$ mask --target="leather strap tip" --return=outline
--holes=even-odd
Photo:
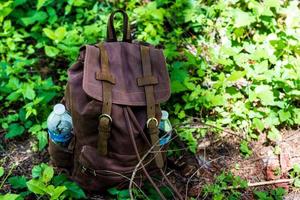
[[[108,73],[96,72],[95,76],[96,80],[110,82],[108,83],[115,84],[116,82],[115,78],[112,74]]]
[[[157,77],[153,76],[146,76],[138,78],[137,77],[137,82],[138,86],[143,86],[154,85],[158,84],[158,80]]]

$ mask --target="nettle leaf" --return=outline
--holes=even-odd
[[[56,48],[52,46],[47,46],[47,44],[44,48],[46,55],[50,57],[54,57],[59,53],[59,49]]]
[[[64,174],[59,174],[61,175],[54,176],[52,180],[53,185],[55,186],[64,185],[64,183],[68,181],[68,179],[66,175]]]
[[[7,194],[3,195],[5,196],[0,195],[0,199],[7,200],[15,200],[19,199],[20,195],[18,194],[13,194],[9,193]]]
[[[234,12],[234,21],[235,23],[233,24],[235,28],[247,26],[254,22],[255,22],[255,17],[250,14],[251,13],[245,12],[239,9],[235,9]]]
[[[300,188],[300,179],[298,178],[297,177],[294,181],[294,183],[293,183],[295,187]]]
[[[42,174],[42,180],[44,183],[48,183],[53,177],[54,173],[53,167],[47,166],[49,165],[44,164],[43,166],[44,168]]]
[[[60,41],[65,37],[66,33],[66,28],[64,27],[59,27],[56,29],[54,35],[55,33],[56,40]]]
[[[45,3],[47,0],[38,0],[37,3],[37,10],[38,10],[42,7],[43,7]]]
[[[45,148],[45,147],[48,143],[48,135],[46,131],[39,131],[35,134],[38,140],[39,144],[38,143],[39,149],[40,151]]]
[[[15,177],[10,177],[8,180],[8,181],[12,186],[12,188],[17,189],[22,189],[27,187],[26,183],[27,181],[25,177],[26,176],[13,176]]]
[[[215,95],[217,96],[213,96],[211,99],[211,102],[213,106],[220,106],[224,105],[226,101],[223,95]]]
[[[228,81],[232,81],[233,82],[238,80],[242,78],[246,75],[246,71],[234,71],[227,79]]]
[[[56,38],[54,31],[52,31],[52,30],[48,28],[44,28],[43,31],[47,37],[53,40],[57,39]]]
[[[255,118],[253,120],[253,124],[256,129],[260,131],[263,131],[264,129],[265,128],[263,123],[261,119]]]
[[[294,108],[293,111],[293,119],[294,123],[300,125],[300,109],[298,108]]]
[[[182,83],[176,80],[175,81],[171,81],[171,90],[172,94],[175,93],[179,93],[187,90],[187,87]]]
[[[268,70],[268,62],[269,61],[265,60],[260,63],[256,63],[254,66],[255,73],[259,74],[262,73],[263,73]]]
[[[86,196],[83,190],[74,182],[67,181],[66,183],[65,181],[63,185],[67,187],[67,191],[64,192],[64,194],[65,194],[76,199],[86,199]]]
[[[249,148],[248,143],[247,141],[243,140],[240,144],[240,150],[242,154],[243,152],[243,155],[247,157],[251,155],[252,153],[251,149]]]
[[[281,133],[274,127],[271,127],[271,130],[268,132],[267,137],[269,139],[272,141],[277,142],[277,141],[281,141],[282,137]]]
[[[14,123],[10,124],[8,128],[8,132],[5,136],[6,139],[10,139],[15,137],[18,136],[22,135],[24,133],[25,129],[23,126],[17,123]]]
[[[23,97],[29,99],[29,100],[33,100],[34,99],[36,95],[32,85],[27,83],[24,83],[22,86],[22,91]]]
[[[256,96],[260,99],[262,104],[265,105],[274,105],[274,98],[273,94],[272,89],[270,86],[266,85],[260,85],[255,88],[255,90]]]
[[[42,173],[42,169],[43,170],[41,166],[42,165],[37,165],[33,167],[32,170],[32,178],[37,178],[41,177]]]
[[[44,188],[45,190],[46,186],[43,182],[42,182],[38,180],[34,179],[32,179],[26,183],[28,190],[29,190],[34,193],[37,194],[41,195],[45,194]]]
[[[26,26],[28,26],[37,22],[44,22],[47,18],[48,16],[46,12],[42,11],[35,11],[32,16],[28,17],[24,17],[19,20]]]
[[[65,38],[67,32],[65,27],[59,27],[54,31],[52,31],[52,30],[48,28],[44,28],[43,31],[47,37],[51,39],[52,40],[53,40],[58,43],[59,42],[64,39],[64,36]]]
[[[51,196],[51,200],[54,200],[59,199],[59,198],[63,192],[67,190],[68,189],[64,186],[60,186],[56,187],[53,191],[53,192]]]
[[[283,122],[287,121],[287,120],[291,119],[291,113],[288,111],[280,110],[278,113],[280,121]]]
[[[185,84],[184,85],[185,78],[186,80],[189,76],[188,71],[184,68],[185,64],[184,62],[176,62],[174,63],[173,64],[173,69],[171,72],[171,89],[172,93],[177,93],[182,92],[187,90],[187,88]]]

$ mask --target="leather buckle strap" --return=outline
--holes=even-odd
[[[98,129],[99,133],[98,138],[98,142],[97,147],[100,154],[101,155],[107,155],[107,150],[108,140],[110,136],[111,128],[111,117],[107,117],[108,115],[104,117],[104,116],[102,113],[103,117],[99,117],[99,124]]]
[[[158,82],[152,74],[151,65],[150,52],[150,48],[146,46],[140,46],[141,55],[142,61],[143,77],[139,79],[138,80],[138,84],[140,79],[140,85],[143,85],[145,89],[146,102],[147,106],[147,119],[148,117],[147,124],[148,134],[150,135],[151,143],[154,147],[155,155],[155,161],[158,168],[162,169],[164,165],[162,154],[160,151],[159,142],[159,138],[158,121],[155,117],[155,106],[154,87],[152,83],[154,83]]]
[[[105,117],[109,119],[110,123],[112,123],[112,117],[110,115],[106,114],[102,114],[99,116],[99,120],[101,120],[101,118]]]
[[[107,150],[108,140],[110,136],[112,120],[111,114],[112,100],[112,86],[115,82],[114,78],[111,74],[109,68],[109,64],[108,55],[105,48],[102,42],[99,46],[101,62],[101,72],[96,73],[96,76],[97,80],[101,80],[102,82],[103,101],[102,108],[102,113],[99,117],[98,136],[98,140],[97,147],[100,154],[104,156],[107,155]]]
[[[155,122],[155,125],[153,126],[157,127],[158,125],[158,120],[154,117],[152,117],[148,119],[146,123],[147,128],[149,128],[149,124],[151,123],[150,127],[151,125],[153,128],[152,122]]]

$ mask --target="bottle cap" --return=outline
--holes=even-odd
[[[168,119],[169,113],[167,111],[163,110],[160,112],[162,112],[162,116],[161,119],[164,120]]]
[[[64,113],[65,113],[65,106],[62,104],[57,104],[53,107],[55,108],[53,109],[55,114],[60,115]]]

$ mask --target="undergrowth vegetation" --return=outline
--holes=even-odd
[[[133,0],[127,1],[41,0],[30,1],[26,0],[0,1],[0,126],[8,140],[23,136],[36,138],[36,143],[31,147],[35,150],[43,150],[47,144],[46,119],[51,110],[51,106],[62,98],[67,77],[66,72],[71,63],[76,60],[79,48],[85,44],[93,44],[103,40],[106,36],[106,24],[109,13],[117,8],[125,9],[129,15],[135,39],[163,46],[171,78],[172,98],[165,106],[171,115],[173,124],[188,122],[191,116],[201,119],[202,123],[212,125],[202,129],[182,127],[177,130],[181,139],[186,141],[191,151],[196,152],[197,140],[205,135],[208,130],[218,133],[224,128],[234,130],[244,138],[239,149],[246,156],[251,154],[247,141],[258,138],[259,134],[266,133],[269,140],[274,144],[281,139],[280,130],[285,127],[296,128],[300,123],[300,17],[299,1],[282,0],[237,0],[215,1],[169,0],[143,1]],[[117,29],[122,25],[120,20],[115,20]]]

